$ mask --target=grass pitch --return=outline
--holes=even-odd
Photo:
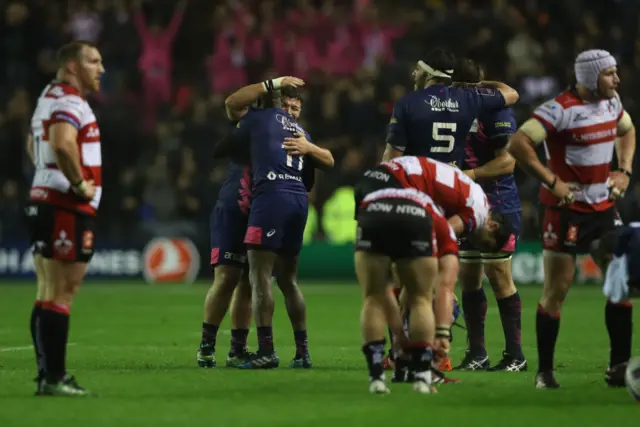
[[[539,287],[522,287],[524,348],[530,363],[530,373],[464,373],[453,375],[463,382],[440,386],[438,395],[416,395],[408,385],[391,385],[392,392],[389,396],[368,395],[364,360],[360,352],[359,315],[361,297],[357,285],[317,284],[302,287],[307,299],[310,348],[314,364],[313,370],[291,370],[286,367],[294,352],[293,338],[281,297],[277,297],[274,337],[282,368],[271,371],[243,371],[224,368],[200,369],[194,361],[199,338],[205,285],[181,286],[151,286],[116,283],[87,283],[81,291],[72,311],[68,367],[81,384],[99,395],[93,398],[39,398],[33,397],[35,364],[28,327],[35,286],[24,284],[0,284],[0,426],[184,426],[261,427],[442,425],[505,426],[640,426],[640,408],[624,390],[608,389],[602,379],[608,357],[608,340],[604,324],[604,300],[598,287],[574,287],[564,309],[557,355],[558,379],[563,387],[559,390],[536,390],[533,385],[536,362],[534,321]],[[497,362],[504,343],[496,303],[491,297],[487,323],[487,345],[493,362]],[[229,344],[228,324],[222,326],[217,348],[218,365],[223,364]],[[464,348],[463,332],[456,328],[452,352],[453,362],[460,361]],[[255,330],[251,331],[249,345],[255,349]],[[640,340],[635,340],[634,355],[640,355]],[[635,310],[636,325],[640,324],[640,312]]]

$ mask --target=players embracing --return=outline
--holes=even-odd
[[[536,316],[536,330],[539,361],[536,388],[559,388],[554,372],[554,353],[559,330],[561,309],[574,277],[576,255],[588,252],[593,241],[622,224],[615,206],[615,200],[623,196],[629,183],[635,150],[635,128],[631,119],[624,109],[617,91],[620,82],[615,58],[605,50],[590,50],[579,53],[574,64],[576,84],[538,107],[529,120],[525,122],[511,139],[508,150],[524,170],[542,182],[540,201],[544,208],[542,224],[542,237],[544,252],[544,286]],[[624,386],[624,372],[631,353],[632,307],[629,298],[617,302],[607,301],[605,319],[610,341],[610,359],[605,378],[610,386]],[[543,141],[548,165],[540,163],[534,148]],[[611,167],[614,150],[617,156],[618,169],[612,172]]]
[[[488,197],[492,210],[499,212],[507,218],[511,226],[512,234],[504,247],[493,253],[482,252],[467,239],[462,239],[460,247],[460,260],[461,264],[459,277],[462,290],[462,304],[467,332],[468,347],[463,360],[456,368],[462,370],[484,370],[518,372],[527,370],[527,362],[522,350],[521,339],[521,300],[512,278],[511,259],[517,243],[521,221],[521,206],[517,187],[513,173],[515,161],[506,150],[507,143],[517,127],[513,111],[508,107],[500,109],[483,111],[474,122],[467,138],[465,150],[464,171],[469,177],[480,184]],[[496,297],[505,339],[505,348],[500,362],[491,367],[485,344],[484,329],[487,310],[487,299],[483,287],[483,274],[485,273]],[[456,61],[454,77],[455,85],[476,85],[484,79],[484,72],[472,59],[461,58]]]
[[[333,158],[330,152],[313,144],[309,135],[298,122],[302,109],[302,97],[296,88],[305,84],[301,79],[286,76],[243,87],[226,99],[227,116],[238,123],[230,139],[236,146],[235,151],[241,152],[250,171],[246,178],[252,182],[241,186],[243,194],[247,196],[244,206],[248,209],[248,215],[243,222],[245,229],[241,240],[238,233],[226,240],[233,241],[234,254],[239,255],[236,267],[242,266],[247,271],[251,288],[253,313],[257,329],[259,347],[257,353],[248,355],[237,367],[247,369],[267,369],[279,366],[279,359],[274,349],[272,324],[274,305],[271,283],[274,275],[285,298],[285,303],[294,331],[296,353],[290,367],[309,368],[312,364],[308,349],[306,322],[306,304],[297,283],[297,263],[307,219],[308,205],[308,190],[312,188],[316,168],[329,168],[333,166]],[[224,225],[214,225],[214,234],[224,235],[229,233]],[[258,100],[262,101],[265,108],[250,107]],[[220,250],[212,247],[220,263]]]

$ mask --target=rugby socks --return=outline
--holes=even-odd
[[[204,322],[202,324],[202,331],[201,346],[209,346],[215,348],[217,336],[219,325],[215,325]]]
[[[295,357],[300,358],[306,356],[308,353],[308,338],[306,330],[301,330],[299,331],[294,331],[294,337],[296,349],[296,353]]]
[[[42,301],[36,300],[33,307],[31,315],[30,323],[30,327],[33,345],[34,347],[39,378],[43,377],[44,375],[43,356],[40,335],[40,326],[42,310]]]
[[[462,306],[466,325],[470,351],[472,355],[482,357],[486,356],[485,339],[484,334],[487,309],[487,298],[483,288],[480,290],[462,293]]]
[[[536,315],[536,329],[537,343],[539,362],[538,372],[553,371],[553,363],[555,347],[558,336],[560,323],[560,313],[554,314],[546,312],[539,303]]]
[[[497,300],[500,315],[505,338],[505,349],[507,353],[513,357],[518,358],[523,356],[521,342],[521,316],[522,308],[521,299],[517,291],[515,294],[509,297]]]
[[[274,350],[273,339],[273,334],[271,326],[263,326],[261,327],[257,327],[258,343],[258,353],[262,355],[268,355],[272,354]]]
[[[411,357],[410,366],[410,370],[414,373],[415,378],[420,379],[430,384],[431,382],[431,371],[433,356],[432,348],[426,343],[418,343],[420,342],[410,344],[410,353]]]
[[[605,311],[605,319],[610,341],[610,367],[623,363],[628,362],[631,356],[632,340],[632,307],[631,302],[614,303],[607,300]]]
[[[385,339],[377,341],[372,341],[363,345],[362,350],[365,356],[366,361],[369,373],[370,380],[383,379],[383,369],[382,362],[384,354],[386,341]]]
[[[45,301],[42,305],[42,312],[40,316],[40,335],[44,357],[44,363],[47,381],[51,383],[57,382],[63,379],[66,373],[66,351],[69,327],[69,323],[70,311],[69,306]]]
[[[249,329],[231,329],[231,336],[230,355],[240,355],[244,353],[246,349],[249,331]]]

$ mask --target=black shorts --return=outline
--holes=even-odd
[[[573,254],[584,254],[589,252],[591,243],[609,231],[623,225],[622,221],[615,207],[599,212],[580,212],[564,208],[548,207],[543,211],[542,232],[543,249],[552,251]]]
[[[355,186],[354,190],[355,204],[355,217],[357,220],[358,209],[365,196],[371,193],[378,190],[390,188],[403,188],[397,180],[387,169],[382,166],[377,166],[366,171],[362,178],[361,178]]]
[[[30,241],[34,254],[39,254],[45,258],[75,262],[90,262],[94,252],[94,218],[89,215],[83,214],[46,204],[28,204],[25,209],[30,236]]]
[[[430,214],[421,206],[413,201],[394,198],[375,200],[359,211],[357,219],[358,225],[355,250],[385,255],[394,260],[400,259],[436,256],[436,249],[433,244],[434,238],[432,228],[432,220]]]

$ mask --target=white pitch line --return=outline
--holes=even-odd
[[[0,352],[12,352],[16,351],[33,350],[33,346],[19,346],[15,347],[10,347],[0,348]],[[74,346],[77,344],[75,343],[68,343],[67,346]]]

